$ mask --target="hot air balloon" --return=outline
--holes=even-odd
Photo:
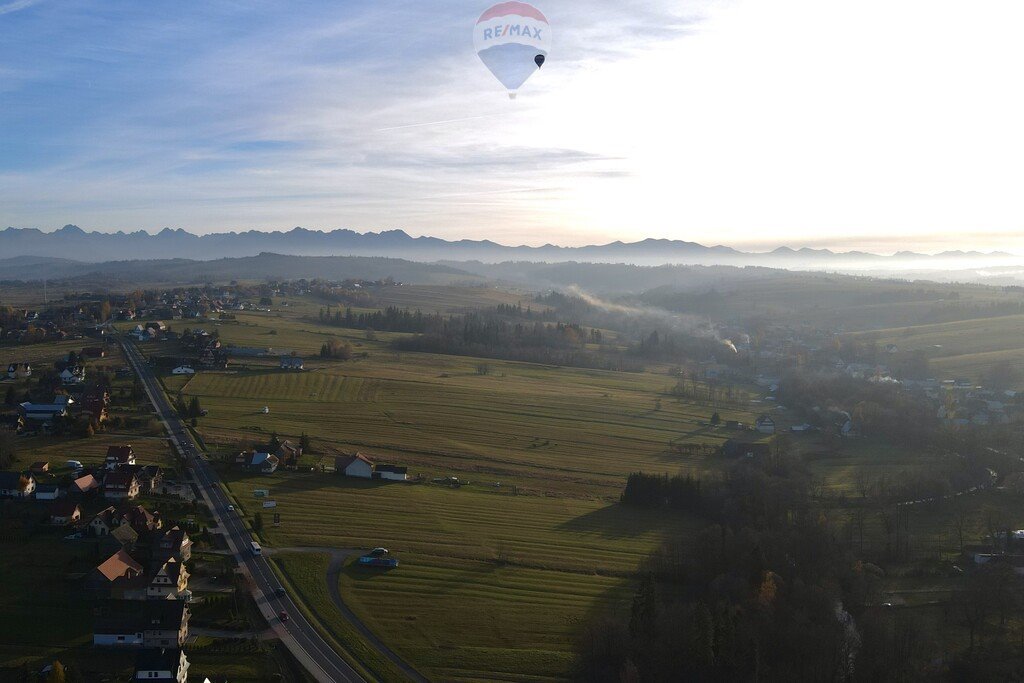
[[[544,15],[531,5],[516,1],[500,2],[491,7],[480,16],[474,30],[474,45],[481,60],[507,90],[510,98],[515,98],[517,92],[527,79],[544,64],[551,42],[550,28]]]

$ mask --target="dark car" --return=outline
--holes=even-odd
[[[286,611],[281,611],[279,614],[279,618],[281,622],[286,622],[290,619]]]
[[[286,591],[283,587],[279,587],[275,589],[275,595],[279,597],[282,597],[286,595]]]

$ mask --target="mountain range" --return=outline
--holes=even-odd
[[[507,261],[625,263],[641,265],[683,264],[722,265],[761,265],[779,267],[837,267],[891,263],[897,261],[905,263],[971,259],[1006,259],[1010,254],[954,251],[931,255],[903,251],[888,257],[859,251],[839,252],[823,249],[781,247],[766,253],[745,252],[724,246],[709,246],[681,240],[651,239],[628,243],[619,241],[600,245],[565,247],[548,244],[540,247],[503,245],[489,240],[446,240],[430,236],[413,237],[401,230],[361,233],[350,230],[315,231],[299,227],[283,232],[244,231],[196,235],[181,229],[166,228],[153,235],[145,231],[104,233],[85,231],[71,224],[49,233],[35,228],[7,228],[0,231],[0,258],[31,256],[61,258],[94,263],[121,260],[177,259],[206,260],[256,256],[263,253],[303,256],[370,256],[395,258],[421,262],[458,261],[502,262]]]

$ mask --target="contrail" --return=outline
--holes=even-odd
[[[502,113],[494,113],[490,114],[467,117],[439,121],[410,124],[377,129],[373,132],[385,132],[404,129],[446,124],[465,121],[475,120],[493,117],[502,115]]]

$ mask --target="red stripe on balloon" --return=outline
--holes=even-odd
[[[532,6],[523,2],[511,1],[497,4],[485,11],[478,20],[479,23],[498,17],[503,17],[507,15],[516,15],[524,17],[536,19],[547,23],[546,17],[538,10]]]

